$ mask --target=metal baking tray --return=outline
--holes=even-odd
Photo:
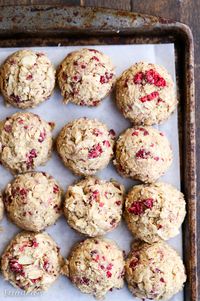
[[[64,5],[55,6],[49,5],[29,5],[27,6],[7,6],[1,7],[0,16],[0,47],[20,47],[41,46],[72,45],[125,44],[174,43],[176,59],[177,89],[179,101],[179,121],[181,161],[181,188],[186,197],[187,203],[187,215],[183,227],[183,253],[188,277],[184,293],[185,301],[198,301],[197,258],[196,197],[196,165],[195,142],[195,113],[194,80],[193,39],[190,29],[185,25],[181,23],[157,17],[133,13],[116,11],[107,9],[75,7],[71,7]]]

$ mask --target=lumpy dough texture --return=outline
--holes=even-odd
[[[20,288],[28,292],[34,292],[46,290],[50,287],[57,278],[59,276],[62,262],[61,256],[59,252],[59,249],[56,244],[48,234],[44,233],[21,232],[12,240],[4,252],[2,256],[1,265],[2,272],[5,279],[9,281],[14,287]]]
[[[126,278],[128,285],[129,289],[133,295],[137,297],[142,299],[161,300],[167,300],[169,299],[183,288],[183,285],[186,280],[185,270],[181,259],[177,252],[164,242],[160,241],[153,244],[143,243],[135,243],[132,250],[129,255],[125,265],[126,274]]]
[[[116,102],[119,108],[125,117],[130,119],[134,125],[150,125],[160,123],[168,118],[175,109],[176,108],[177,100],[173,81],[166,69],[158,65],[144,62],[140,62],[135,64],[125,71],[118,80],[116,86]]]
[[[115,71],[112,63],[109,57],[101,52],[97,50],[93,49],[87,49],[85,48],[68,54],[61,64],[59,68],[58,75],[58,81],[65,103],[70,101],[76,104],[84,106],[97,106],[104,97],[109,94],[111,90],[115,80]]]
[[[76,184],[72,186],[69,186],[67,192],[64,204],[64,213],[68,222],[71,227],[80,232],[87,235],[92,237],[100,235],[103,235],[117,227],[121,219],[123,202],[124,190],[123,186],[114,180],[108,181],[101,180],[97,178],[93,177],[89,177],[80,181]]]
[[[4,212],[4,206],[1,192],[0,195],[0,222],[3,218]]]
[[[90,238],[78,244],[72,251],[69,258],[69,264],[68,268],[69,272],[69,277],[76,287],[80,289],[84,293],[92,294],[98,299],[102,299],[110,289],[111,290],[115,288],[119,289],[123,287],[124,281],[123,282],[124,274],[124,262],[123,253],[113,241],[105,239],[99,238]]]
[[[32,113],[24,112],[25,113],[20,112],[12,115],[5,120],[0,123],[0,159],[3,165],[8,168],[11,172],[16,173],[20,173],[31,170],[35,168],[40,165],[44,165],[49,158],[51,153],[52,143],[52,128],[50,124],[40,118],[39,116]]]
[[[121,134],[117,141],[116,146],[116,151],[114,163],[116,166],[119,173],[123,176],[132,178],[147,183],[156,181],[168,169],[172,162],[172,152],[171,147],[168,140],[163,133],[151,127],[140,127],[136,127],[127,129],[124,133]]]
[[[20,50],[9,56],[5,62],[2,66],[0,72],[0,79],[1,91],[6,102],[16,107],[23,109],[34,107],[48,99],[51,95],[53,91],[55,84],[55,71],[53,66],[48,58],[44,53],[36,52],[29,50]]]
[[[57,141],[57,150],[65,165],[72,170],[75,174],[80,175],[92,175],[107,166],[110,160],[113,155],[113,149],[115,134],[113,130],[108,130],[105,124],[102,123],[95,119],[80,118],[73,121],[64,126],[58,136]]]
[[[127,195],[125,203],[125,209],[124,216],[128,226],[133,235],[149,243],[157,242],[160,239],[167,240],[172,237],[176,236],[179,232],[179,229],[184,219],[185,215],[185,202],[183,194],[170,184],[162,183],[155,183],[148,185],[138,185],[133,187]]]
[[[59,217],[61,213],[61,196],[62,192],[56,180],[51,176],[45,173],[39,172],[30,172],[18,176],[10,183],[7,186],[4,193],[4,200],[6,211],[9,217],[15,224],[23,229],[36,232],[42,230],[46,227],[50,225],[54,224]]]

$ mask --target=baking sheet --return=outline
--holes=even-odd
[[[67,105],[62,104],[62,98],[59,90],[57,88],[51,99],[30,111],[38,114],[47,121],[53,121],[57,124],[53,133],[54,137],[66,123],[74,119],[85,116],[91,118],[96,118],[107,124],[109,128],[113,128],[118,134],[127,128],[132,124],[124,118],[115,105],[113,95],[108,96],[99,107],[93,108],[80,107],[70,103]],[[175,65],[174,44],[159,44],[157,45],[125,45],[93,46],[84,46],[98,49],[109,55],[116,67],[117,76],[132,64],[142,60],[163,65],[169,72],[175,81]],[[82,293],[72,285],[70,281],[62,275],[46,293],[32,293],[28,295],[21,290],[15,289],[0,276],[0,300],[19,300],[19,298],[28,298],[28,300],[48,301],[59,300],[70,300],[91,301],[95,299],[92,296]],[[174,157],[173,164],[167,172],[160,180],[173,184],[175,187],[180,188],[179,146],[178,143],[178,123],[177,110],[163,125],[154,126],[160,130],[164,131],[169,139],[172,146]],[[62,255],[66,257],[74,243],[83,239],[84,237],[78,234],[68,226],[64,218],[61,217],[56,224],[50,227],[46,230],[55,240],[60,247]],[[65,168],[55,151],[46,165],[37,169],[51,174],[57,179],[64,190],[78,178]],[[58,47],[35,47],[32,49],[46,52],[49,57],[56,67],[68,53],[82,47],[76,46],[72,46],[63,47],[59,45]],[[120,226],[106,236],[116,241],[122,249],[128,252],[130,248],[132,237],[123,221]],[[3,230],[0,234],[1,236],[0,251],[1,253],[10,240],[20,230],[5,218],[1,223]],[[100,178],[105,179],[114,178],[125,185],[127,190],[137,183],[129,179],[124,179],[118,175],[111,162],[108,167],[97,174]],[[106,297],[106,301],[117,300],[139,300],[132,297],[125,284],[124,289],[110,291]],[[0,120],[20,110],[10,107],[4,107],[2,96],[0,99]],[[5,185],[13,178],[8,171],[0,166],[0,189],[4,189]],[[182,255],[182,234],[181,233],[176,237],[168,242]],[[19,48],[2,48],[0,52],[0,63],[2,63],[6,57],[15,51],[19,50]],[[181,292],[171,299],[174,301],[179,301],[183,300],[183,293]]]

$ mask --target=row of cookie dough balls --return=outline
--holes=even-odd
[[[115,146],[115,158],[113,162],[119,173],[123,176],[143,181],[148,183],[156,181],[169,167],[172,162],[172,151],[169,142],[163,133],[149,126],[141,127],[137,126],[128,129],[123,133],[119,137],[115,145],[115,133],[113,129],[109,130],[106,125],[96,119],[80,118],[66,124],[60,132],[56,140],[56,148],[63,162],[74,174],[86,176],[93,175],[107,166],[114,153],[114,144]],[[1,163],[13,173],[20,173],[33,170],[40,165],[44,165],[51,155],[52,147],[52,133],[53,123],[48,123],[35,114],[26,112],[18,112],[0,122],[0,157]]]
[[[103,235],[116,228],[120,224],[123,208],[124,210],[124,217],[128,227],[134,236],[149,243],[157,242],[160,239],[167,240],[177,235],[185,216],[185,202],[183,194],[171,185],[164,183],[158,183],[134,186],[125,197],[124,187],[115,180],[106,181],[98,179],[97,177],[87,177],[68,187],[65,197],[64,202],[62,202],[62,190],[56,180],[48,174],[43,172],[30,172],[19,175],[10,183],[5,188],[1,202],[0,211],[0,217],[3,218],[3,210],[5,206],[7,215],[11,221],[24,230],[33,231],[37,232],[43,230],[48,226],[54,224],[63,212],[69,225],[80,233],[92,237]]]
[[[45,233],[22,232],[13,238],[3,253],[1,260],[1,270],[5,280],[8,280],[11,284],[28,292],[36,292],[46,290],[50,287],[60,274],[66,275],[78,289],[84,293],[92,294],[98,299],[103,299],[107,292],[115,288],[119,289],[123,287],[125,277],[129,288],[132,294],[140,298],[145,298],[157,300],[164,299],[168,299],[181,290],[186,279],[184,266],[181,259],[174,249],[162,241],[150,245],[146,243],[135,242],[132,247],[131,251],[125,260],[123,252],[114,241],[101,238],[89,238],[82,242],[76,244],[65,261],[62,257],[59,248],[51,237]]]
[[[109,57],[98,50],[85,48],[80,50],[69,53],[60,65],[57,71],[57,79],[65,103],[72,102],[79,105],[86,106],[95,106],[99,104],[103,98],[111,92],[112,88],[116,81],[116,103],[125,118],[129,118],[134,125],[150,125],[159,123],[167,119],[174,110],[177,103],[176,95],[173,80],[166,70],[162,67],[154,64],[142,62],[136,63],[128,69],[116,80],[115,69]],[[48,58],[44,53],[35,52],[31,50],[20,50],[9,56],[1,67],[0,72],[0,88],[6,103],[22,109],[34,107],[49,98],[53,92],[56,80],[56,72],[52,64]]]

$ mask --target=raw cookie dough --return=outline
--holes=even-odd
[[[137,127],[127,129],[124,133],[121,134],[117,141],[116,146],[116,151],[114,163],[116,166],[119,173],[123,176],[132,178],[146,183],[150,183],[156,181],[160,176],[164,174],[171,164],[172,162],[172,152],[171,147],[168,140],[163,133],[152,127],[139,127],[135,126]]]
[[[8,57],[2,66],[0,70],[0,85],[1,91],[6,102],[18,108],[25,109],[34,107],[48,99],[51,95],[53,91],[55,84],[55,71],[53,65],[45,54],[40,52],[35,52],[31,50],[21,50],[14,53]]]
[[[61,64],[58,71],[58,81],[65,104],[70,101],[78,105],[87,106],[97,106],[104,97],[108,95],[111,90],[115,80],[115,72],[114,67],[109,57],[101,52],[97,50],[93,49],[87,49],[85,48],[80,50],[72,52],[68,54]]]
[[[80,289],[84,293],[91,294],[98,299],[102,299],[106,294],[110,290],[114,288],[122,289],[124,282],[124,262],[123,253],[118,247],[115,242],[107,239],[97,238],[90,238],[76,245],[72,251],[69,258],[69,262],[68,269],[69,277],[76,287]]]
[[[0,222],[3,218],[4,212],[4,206],[2,196],[0,192]]]
[[[108,130],[106,125],[95,119],[81,118],[73,121],[65,125],[60,132],[57,139],[57,150],[65,165],[72,170],[75,174],[80,175],[92,175],[107,166],[110,160],[113,155],[113,149],[115,134],[113,130]]]
[[[50,122],[50,124],[43,120],[37,115],[32,113],[24,112],[25,113],[20,112],[14,114],[6,119],[0,123],[0,159],[3,165],[7,168],[13,173],[20,173],[31,170],[35,168],[40,165],[44,165],[49,158],[51,153],[52,143],[52,127]]]
[[[40,172],[30,172],[23,174],[19,175],[10,183],[7,186],[4,193],[4,198],[5,208],[9,218],[19,227],[26,230],[33,231],[37,232],[42,230],[46,227],[50,225],[54,224],[61,214],[61,196],[62,192],[56,180],[51,176],[46,173]]]
[[[124,116],[132,121],[134,125],[150,125],[160,123],[167,119],[175,109],[177,104],[177,100],[173,81],[166,69],[158,65],[144,62],[140,62],[135,64],[125,71],[117,81],[116,88],[116,102],[120,110]]]
[[[166,240],[177,235],[186,214],[185,207],[185,202],[183,194],[170,184],[164,183],[154,183],[149,185],[138,185],[133,187],[127,195],[125,203],[125,209],[124,216],[129,229],[133,234],[135,236],[149,243],[155,242],[161,239]]]
[[[124,191],[124,187],[114,180],[108,181],[101,180],[95,177],[89,177],[80,181],[73,186],[69,186],[67,192],[64,204],[64,213],[67,220],[70,226],[81,233],[93,237],[103,235],[117,227],[121,219],[123,202]]]
[[[1,268],[4,278],[17,288],[21,288],[27,292],[33,292],[47,290],[59,276],[62,263],[62,258],[60,254],[59,249],[56,244],[53,240],[48,234],[44,233],[22,232],[13,238],[4,252],[2,256],[1,264]]]
[[[126,274],[126,278],[128,285],[129,289],[133,295],[137,297],[142,299],[161,300],[167,300],[177,293],[181,290],[186,279],[185,271],[183,263],[180,257],[174,249],[173,249],[163,241],[158,242],[153,244],[143,243],[139,243],[137,242],[133,244],[133,248],[129,255],[125,265]]]

